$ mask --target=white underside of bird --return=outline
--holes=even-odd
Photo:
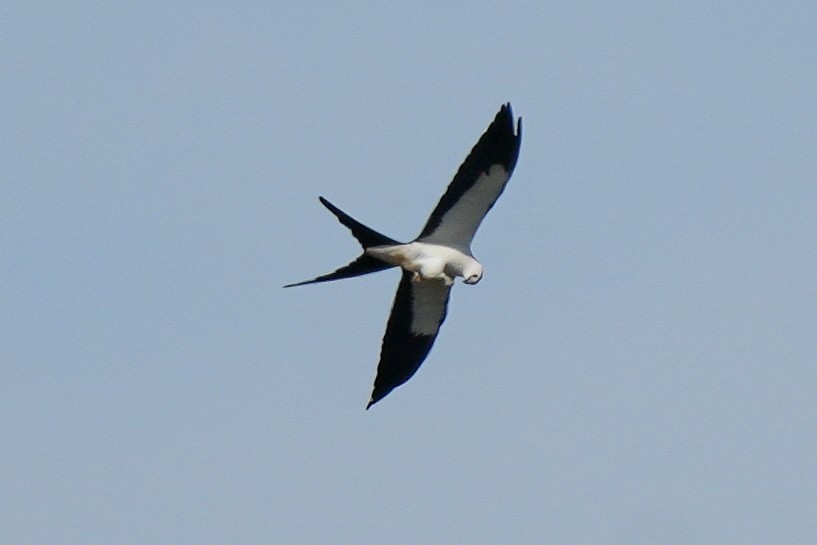
[[[370,247],[365,250],[366,254],[391,264],[399,266],[408,271],[413,273],[412,281],[416,283],[423,281],[443,281],[447,287],[453,285],[455,277],[463,277],[465,284],[476,284],[481,279],[483,272],[483,266],[472,256],[452,247],[420,242],[413,242],[406,244]]]

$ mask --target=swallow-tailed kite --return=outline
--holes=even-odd
[[[314,279],[285,286],[289,287],[358,276],[398,266],[402,267],[402,274],[384,336],[373,390],[367,409],[412,377],[429,353],[446,314],[450,291],[456,276],[462,276],[465,284],[476,284],[483,276],[483,267],[472,255],[470,245],[478,227],[505,188],[517,161],[521,140],[521,118],[515,126],[510,104],[504,104],[462,164],[419,235],[414,241],[406,244],[387,237],[358,222],[321,196],[320,201],[347,228],[363,247],[363,252],[357,259],[333,272]]]

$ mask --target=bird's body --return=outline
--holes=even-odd
[[[372,247],[366,249],[365,253],[389,264],[399,266],[408,271],[414,273],[411,280],[418,282],[425,280],[441,280],[448,286],[453,285],[455,277],[463,277],[466,283],[474,284],[481,279],[483,267],[474,257],[457,249],[442,245],[419,242],[405,244]]]
[[[470,249],[472,239],[481,222],[505,188],[517,161],[521,139],[521,119],[515,127],[510,105],[506,103],[461,166],[429,218],[420,235],[413,242],[401,243],[367,227],[339,209],[321,196],[320,201],[348,228],[363,247],[363,253],[354,261],[331,273],[286,287],[322,282],[362,275],[395,267],[402,268],[402,275],[384,337],[373,392],[366,409],[413,376],[428,354],[446,316],[449,297],[455,278],[462,277],[465,284],[476,284],[483,276],[483,267],[473,256]]]

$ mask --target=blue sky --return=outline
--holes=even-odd
[[[0,444],[0,542],[21,544],[500,543],[718,544],[817,543],[817,101],[817,10],[811,2],[706,2],[518,2],[507,4],[259,3],[8,3],[0,10],[0,180]],[[358,254],[355,241],[316,200],[322,194],[365,223],[399,240],[415,236],[460,163],[503,101],[524,119],[524,137],[516,175],[478,233],[473,249],[486,268],[479,286],[455,286],[447,321],[430,357],[412,380],[366,412],[382,334],[399,274],[393,272],[290,291],[280,286],[332,270]]]

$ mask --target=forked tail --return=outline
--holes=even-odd
[[[364,253],[347,265],[327,274],[306,281],[290,284],[283,287],[290,287],[354,277],[384,270],[394,266],[366,254],[365,249],[373,246],[402,244],[364,225],[339,209],[323,197],[319,197],[321,203],[336,216],[340,223],[348,228],[364,249]]]

